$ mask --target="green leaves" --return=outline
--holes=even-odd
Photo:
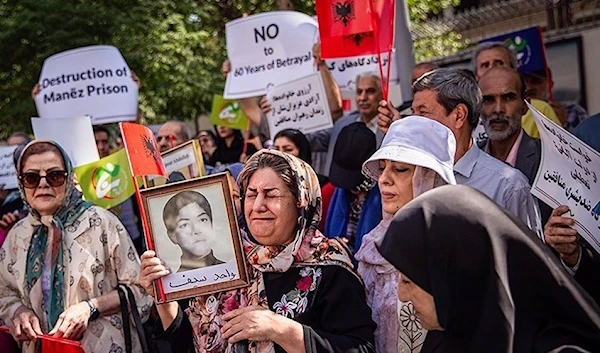
[[[414,42],[415,62],[421,62],[437,58],[452,55],[468,47],[468,43],[463,40],[460,34],[453,32],[447,32],[445,33],[441,33],[437,35],[419,39]]]
[[[451,55],[467,47],[468,43],[462,39],[459,33],[451,32],[441,32],[425,38],[420,38],[414,42],[414,49],[416,62],[426,61],[435,58]],[[418,28],[431,15],[438,15],[446,8],[458,6],[461,0],[406,0],[409,12],[412,28]]]
[[[176,1],[156,0],[0,0],[0,51],[2,55],[0,62],[0,140],[5,139],[14,131],[30,131],[30,117],[37,115],[31,95],[31,89],[37,81],[44,59],[58,52],[87,45],[106,44],[118,47],[131,68],[141,79],[140,106],[146,123],[159,123],[170,119],[189,120],[210,112],[213,94],[222,92],[224,81],[221,72],[221,65],[226,56],[225,41],[225,24],[244,15],[276,10],[286,2],[282,0],[182,0]],[[461,44],[456,34],[443,34],[439,37],[418,41],[415,45],[417,59],[449,54],[460,48]],[[413,25],[417,25],[430,13],[438,13],[448,6],[456,5],[459,0],[407,0]],[[292,0],[293,9],[315,15],[314,0]]]
[[[430,14],[438,15],[445,9],[451,6],[457,6],[460,4],[460,0],[406,0],[409,11],[410,18],[413,23],[426,20]]]
[[[37,115],[31,95],[31,89],[38,80],[43,60],[58,52],[87,45],[106,44],[118,47],[131,68],[141,79],[140,106],[146,123],[159,123],[169,119],[190,120],[201,114],[210,112],[213,94],[222,92],[224,81],[221,72],[221,65],[226,56],[225,41],[225,23],[244,15],[276,10],[277,0],[209,0],[205,1],[185,0],[174,1],[160,0],[1,0],[0,5],[0,51],[3,55],[0,65],[0,140],[5,139],[14,131],[31,131],[29,117]],[[314,14],[314,2],[309,0],[297,0],[292,2],[296,10]]]

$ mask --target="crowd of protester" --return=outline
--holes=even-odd
[[[589,117],[581,105],[563,105],[548,99],[549,71],[519,74],[515,52],[500,43],[485,43],[473,50],[472,70],[442,68],[430,63],[417,64],[411,74],[413,99],[398,107],[384,100],[379,74],[367,71],[356,76],[355,110],[343,115],[340,89],[320,56],[319,43],[314,46],[315,63],[323,79],[334,127],[306,135],[296,129],[285,129],[271,137],[267,121],[271,106],[266,97],[242,98],[239,104],[253,126],[246,132],[220,126],[193,135],[185,123],[173,120],[162,124],[155,136],[162,153],[194,138],[198,140],[207,174],[227,171],[251,280],[250,286],[216,295],[217,307],[204,296],[157,305],[153,304],[154,282],[172,271],[154,251],[147,250],[140,221],[140,208],[134,197],[107,211],[82,199],[69,157],[57,142],[33,140],[24,132],[13,133],[6,143],[17,146],[14,157],[20,187],[14,190],[0,189],[0,324],[9,327],[11,334],[0,333],[0,352],[36,352],[36,335],[47,334],[80,341],[86,352],[123,352],[125,345],[117,286],[126,285],[133,289],[150,352],[527,352],[600,352],[600,256],[581,239],[565,205],[553,209],[530,193],[542,157],[540,135],[526,102],[600,152],[600,114]],[[94,126],[94,135],[100,159],[124,147],[114,126]],[[481,120],[488,139],[476,143],[471,135]],[[301,306],[286,300],[292,291],[303,297]],[[133,334],[132,352],[142,352],[142,342]],[[224,77],[231,70],[228,60],[223,65]]]

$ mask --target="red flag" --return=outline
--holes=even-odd
[[[320,29],[321,50],[322,58],[335,58],[377,54],[389,52],[393,48],[394,34],[395,6],[395,0],[361,0],[365,3],[370,5],[372,13],[368,16],[357,19],[362,22],[367,22],[372,24],[372,30],[348,35],[328,36]],[[355,4],[360,1],[355,0]],[[330,0],[332,3],[336,0]]]
[[[316,10],[319,23],[320,37],[343,36],[372,31],[373,30],[371,21],[366,19],[370,19],[370,9],[369,2],[364,0],[316,0]]]
[[[129,160],[133,176],[137,176],[158,175],[167,177],[167,172],[161,157],[159,147],[154,137],[152,130],[143,125],[132,123],[120,123],[123,141]]]
[[[85,353],[79,342],[74,341],[66,339],[57,338],[50,336],[45,335],[40,337],[41,339],[41,353],[52,353],[56,352],[65,353]]]
[[[62,338],[58,338],[48,335],[40,335],[36,338],[41,340],[41,353],[52,353],[56,352],[67,353],[85,353],[81,346],[80,342]],[[0,332],[4,332],[10,334],[8,327],[0,326]]]

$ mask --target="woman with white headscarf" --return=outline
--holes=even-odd
[[[425,339],[426,331],[416,317],[412,303],[403,303],[397,300],[398,271],[384,259],[375,246],[375,242],[382,239],[394,214],[414,198],[435,187],[446,184],[456,184],[453,172],[453,165],[456,143],[452,132],[445,126],[430,119],[418,116],[412,116],[393,122],[380,147],[363,165],[363,173],[378,183],[381,195],[383,211],[383,219],[380,224],[364,237],[361,247],[355,256],[359,262],[358,270],[364,281],[367,295],[367,302],[372,310],[372,317],[378,326],[375,332],[376,351],[383,352],[419,353]]]

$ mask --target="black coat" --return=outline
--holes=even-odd
[[[360,280],[352,273],[344,268],[337,266],[323,266],[322,275],[316,290],[311,293],[306,311],[294,320],[303,325],[305,349],[307,353],[339,353],[374,353],[374,331],[376,326],[371,317],[371,311],[366,302],[364,288]],[[194,347],[192,339],[192,328],[186,313],[180,309],[176,319],[167,330],[159,334],[159,339],[169,340],[173,352],[194,352]],[[299,275],[300,268],[292,268],[283,273],[263,273],[268,304],[271,311],[275,311],[272,305],[281,300],[282,296],[295,288]],[[275,349],[276,353],[284,353],[283,349],[276,344]],[[158,322],[158,329],[163,326]]]
[[[575,274],[574,279],[594,298],[596,302],[600,304],[600,256],[592,251],[582,248],[582,256],[580,264]]]
[[[218,163],[226,165],[228,164],[240,162],[240,158],[243,152],[244,146],[244,139],[239,131],[234,131],[234,138],[231,146],[227,146],[225,140],[217,137],[216,142],[216,149],[208,161],[205,161],[207,165],[214,166]],[[247,143],[246,154],[249,157],[257,151],[253,144]]]
[[[423,194],[402,208],[394,217],[382,241],[378,244],[381,254],[404,275],[432,296],[439,323],[445,331],[429,331],[421,353],[516,353],[549,352],[567,346],[576,346],[591,352],[600,352],[600,308],[590,296],[568,273],[546,245],[521,221],[480,192],[465,186],[443,186]]]

